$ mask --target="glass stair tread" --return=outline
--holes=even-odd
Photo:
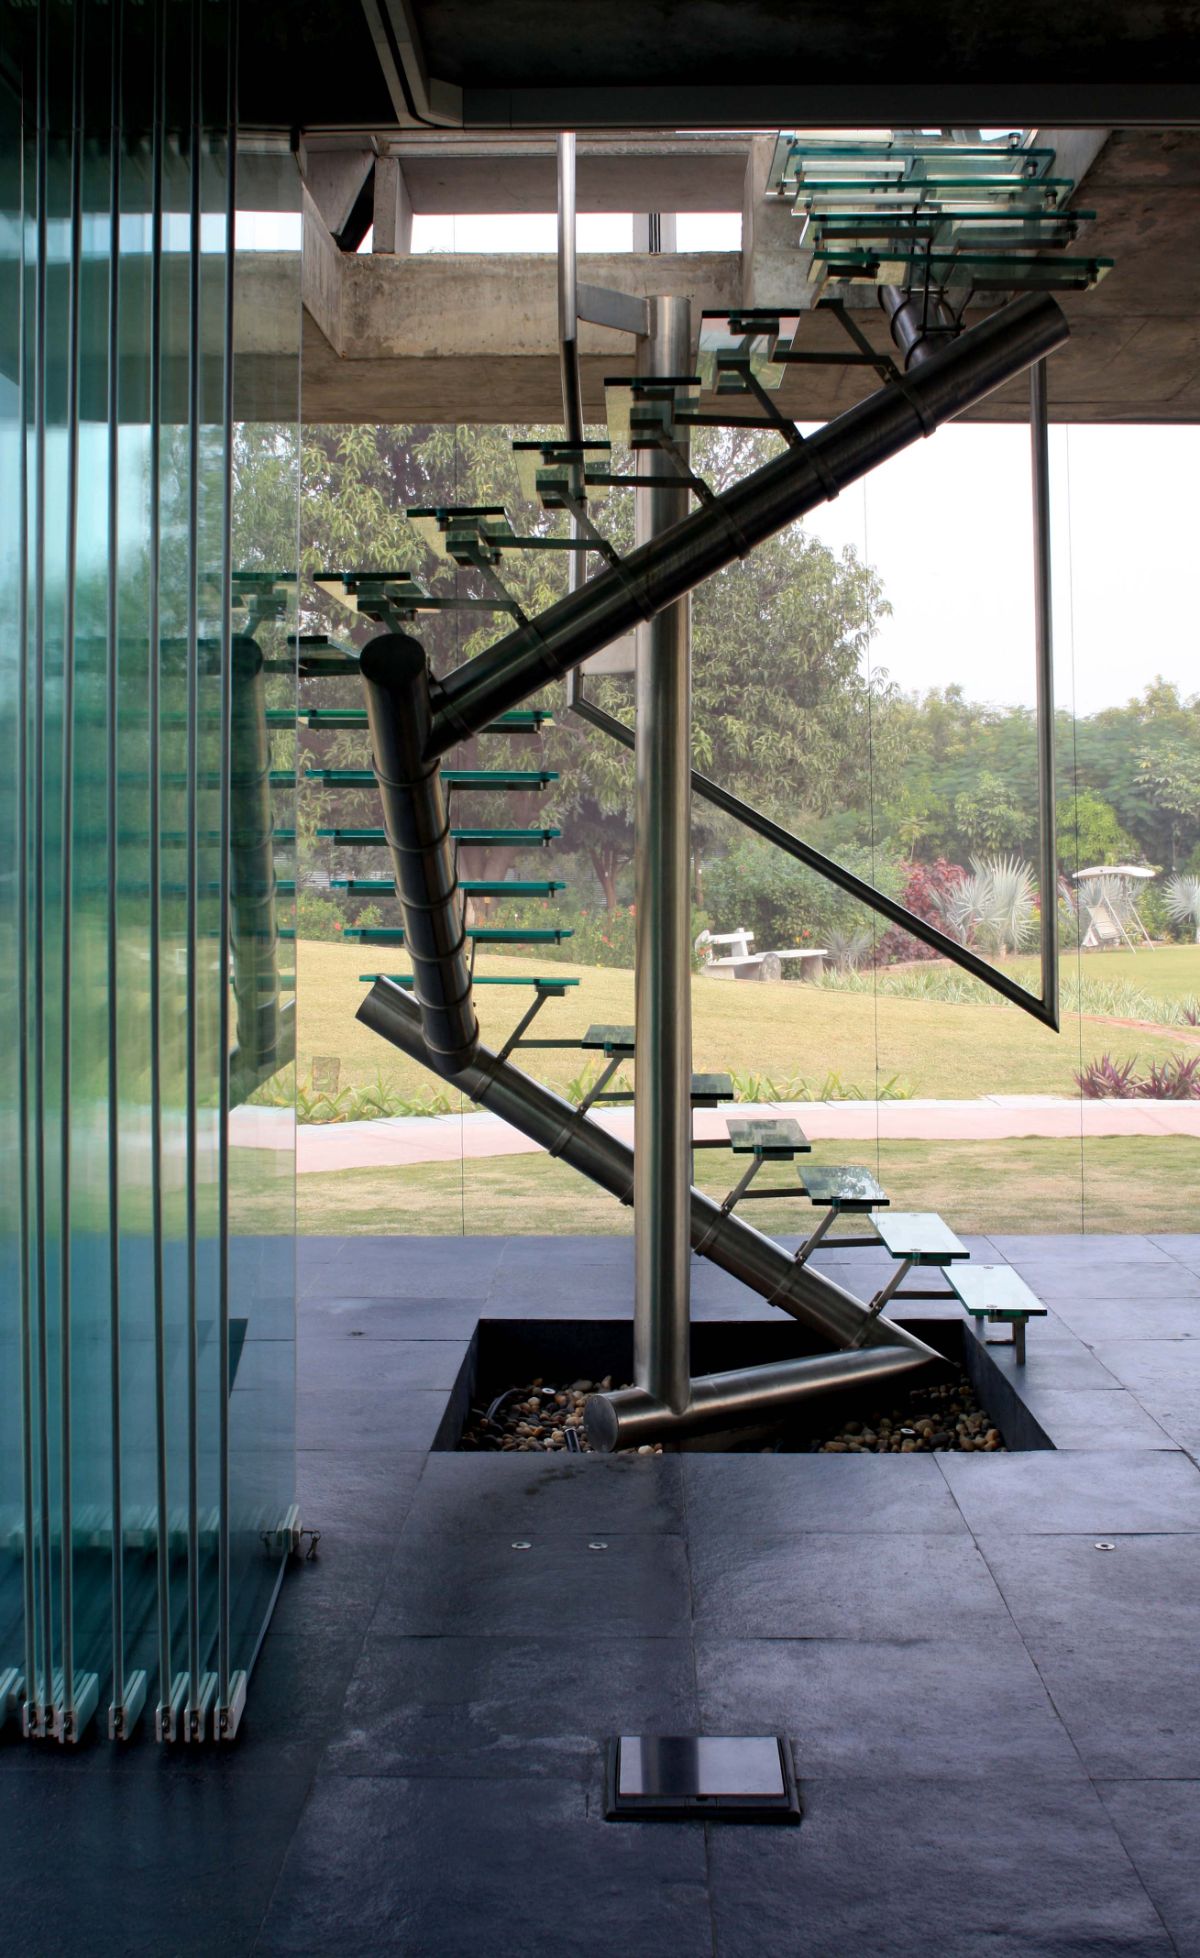
[[[483,828],[464,828],[450,830],[451,839],[467,844],[521,847],[526,844],[542,848],[561,836],[561,830],[554,828],[529,829]],[[319,837],[345,844],[386,846],[387,838],[383,829],[361,828],[319,828],[316,833]]]
[[[690,1094],[693,1106],[713,1106],[722,1101],[732,1101],[734,1097],[734,1084],[729,1073],[692,1073]]]
[[[531,986],[552,994],[557,994],[580,985],[580,979],[573,977],[562,978],[542,976],[474,975],[472,985],[527,987]],[[358,976],[361,983],[373,983],[382,977],[393,983],[411,990],[415,982],[412,974],[363,973]]]
[[[553,880],[460,880],[459,889],[468,897],[482,897],[551,896],[568,888],[564,883]],[[332,878],[329,888],[348,891],[353,894],[395,895],[395,879],[385,878]]]
[[[597,1023],[590,1026],[578,1044],[583,1051],[603,1051],[607,1054],[615,1052],[632,1055],[635,1047],[635,1027],[631,1025]]]
[[[1004,1320],[1047,1315],[1047,1308],[1011,1267],[968,1264],[947,1275],[947,1280],[969,1314]]]
[[[534,790],[543,788],[560,779],[557,771],[535,770],[483,770],[442,768],[441,779],[445,786],[462,790]],[[305,768],[306,778],[344,787],[375,787],[376,783],[375,771],[365,769]],[[286,780],[294,779],[289,772]]]
[[[968,1259],[970,1253],[937,1213],[912,1213],[891,1211],[874,1218],[874,1225],[885,1248],[895,1259],[908,1260],[914,1264],[939,1266]]]
[[[869,1211],[879,1207],[889,1207],[890,1199],[870,1171],[856,1165],[834,1165],[806,1166],[799,1171],[802,1188],[814,1205],[849,1211]]]
[[[794,1118],[763,1119],[730,1118],[727,1122],[729,1145],[735,1154],[752,1154],[767,1160],[791,1161],[797,1152],[809,1151],[813,1147]]]
[[[1114,263],[1109,258],[1047,258],[995,252],[941,252],[885,255],[865,249],[817,248],[809,277],[815,282],[865,279],[878,284],[904,286],[915,283],[914,271],[923,287],[927,280],[944,288],[968,286],[977,291],[1043,290],[1087,290],[1098,284]]]
[[[295,716],[288,710],[277,710],[281,718],[275,721],[268,715],[270,725],[285,725],[294,720],[314,730],[331,729],[367,729],[368,721],[366,709],[301,709]],[[502,733],[535,732],[554,723],[553,714],[547,710],[516,710],[499,716],[481,731],[485,733]]]
[[[574,936],[573,928],[471,927],[464,932],[467,938],[479,944],[558,944]],[[365,944],[402,944],[406,942],[406,929],[402,927],[347,927],[342,934],[345,940]]]

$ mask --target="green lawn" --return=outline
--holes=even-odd
[[[1194,1188],[1200,1165],[1200,1142],[1183,1136],[1089,1139],[1081,1171],[1080,1143],[1036,1139],[978,1143],[951,1142],[826,1145],[817,1160],[858,1160],[875,1168],[897,1208],[938,1210],[956,1231],[1146,1231],[1187,1229],[1191,1209],[1181,1207],[1181,1193]],[[543,1156],[509,1157],[387,1170],[357,1170],[301,1176],[298,1181],[299,1229],[307,1233],[440,1234],[470,1234],[625,1233],[632,1228],[632,1212],[566,1167]],[[779,1203],[759,1202],[745,1212],[753,1225],[771,1234],[800,1233],[815,1215],[805,1200],[789,1193],[786,1171],[774,1172],[786,1193]],[[701,1186],[719,1198],[734,1179],[725,1153],[705,1150],[697,1158]]]
[[[829,1071],[873,1099],[879,1084],[898,1075],[922,1098],[971,1099],[983,1094],[1074,1093],[1081,1044],[1085,1060],[1107,1051],[1119,1060],[1139,1056],[1146,1063],[1180,1048],[1180,1038],[1093,1018],[1069,1019],[1058,1037],[1013,1007],[930,1002],[838,993],[794,983],[768,987],[696,978],[693,982],[694,1062],[697,1069],[763,1073],[777,1080],[802,1074],[816,1093]],[[298,944],[300,1074],[308,1077],[314,1055],[339,1057],[342,1085],[369,1085],[379,1073],[405,1091],[421,1092],[433,1079],[357,1022],[354,1014],[366,990],[357,975],[374,967],[373,948],[303,941]],[[633,972],[562,964],[547,969],[555,976],[580,977],[580,986],[544,1007],[536,1028],[544,1036],[580,1035],[592,1021],[629,1023],[633,1018]],[[1200,990],[1200,947],[1172,947],[1133,957],[1127,953],[1085,956],[1084,972],[1098,978],[1127,978],[1166,997]],[[500,1045],[518,1018],[527,996],[517,989],[480,987],[476,996],[485,1042]],[[585,1065],[577,1052],[537,1052],[525,1057],[529,1070],[560,1087]],[[491,955],[479,960],[480,973],[536,972],[535,960]],[[1076,971],[1074,954],[1064,959],[1064,972]]]

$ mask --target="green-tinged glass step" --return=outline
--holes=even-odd
[[[791,1161],[796,1153],[810,1150],[811,1146],[795,1118],[760,1119],[740,1118],[726,1121],[731,1150],[736,1154],[752,1154],[767,1160]]]
[[[461,880],[459,888],[468,897],[522,897],[551,896],[567,888],[565,884],[554,880]],[[358,895],[395,895],[395,879],[385,878],[330,879],[330,887]]]
[[[569,988],[577,987],[580,983],[579,978],[553,978],[544,976],[474,975],[472,982],[474,986],[534,987],[552,994],[558,994]],[[407,989],[413,988],[414,980],[412,974],[393,974],[375,972],[358,974],[361,983],[372,983],[382,978]]]
[[[312,730],[365,729],[368,724],[366,709],[303,709],[295,716],[287,715],[276,724],[283,725],[294,718]],[[482,732],[506,734],[535,732],[554,723],[554,717],[548,710],[515,710],[498,716],[496,720],[486,725]]]
[[[467,938],[481,945],[560,944],[574,935],[572,928],[473,927],[466,930]],[[356,927],[344,929],[344,940],[367,944],[402,944],[406,942],[406,930],[402,927]]]
[[[557,771],[496,769],[486,770],[442,768],[440,778],[445,787],[463,790],[539,790],[560,779]],[[317,780],[329,785],[349,788],[377,786],[373,770],[324,768],[309,768],[304,771],[307,778]]]
[[[814,282],[866,279],[881,285],[935,284],[944,289],[983,291],[1039,290],[1054,291],[1080,291],[1092,289],[1112,267],[1113,259],[1028,257],[1002,252],[915,252],[909,255],[886,255],[869,250],[823,249],[815,250],[809,279]]]
[[[466,828],[450,830],[451,839],[464,844],[480,846],[543,847],[561,836],[561,830],[556,828],[529,829],[487,828]],[[388,842],[383,829],[350,828],[317,828],[317,836],[347,845],[384,846]]]
[[[275,975],[268,973],[260,973],[254,981],[256,990],[269,992],[291,990],[295,990],[296,978],[295,973],[282,973]],[[229,984],[234,986],[245,981],[239,981],[236,974],[231,973]]]

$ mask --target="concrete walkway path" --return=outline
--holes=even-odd
[[[1092,1101],[1050,1096],[994,1096],[962,1101],[940,1100],[745,1103],[695,1113],[696,1138],[725,1137],[727,1116],[794,1116],[813,1141],[940,1140],[986,1141],[1028,1138],[1072,1139],[1108,1136],[1200,1136],[1200,1103],[1149,1101]],[[297,1132],[298,1171],[312,1173],[539,1153],[538,1146],[489,1113],[473,1109],[461,1115],[387,1118],[355,1123],[301,1126]],[[609,1108],[592,1117],[610,1133],[633,1144],[633,1108]]]

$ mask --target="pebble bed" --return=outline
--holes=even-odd
[[[953,1451],[966,1452],[994,1452],[1004,1450],[1004,1441],[990,1414],[982,1406],[965,1371],[948,1383],[913,1390],[886,1414],[866,1422],[852,1419],[812,1437],[806,1444],[800,1444],[801,1452],[862,1453]]]
[[[947,1451],[992,1452],[1004,1449],[1002,1437],[990,1415],[980,1404],[968,1376],[962,1372],[951,1382],[914,1390],[888,1411],[868,1421],[849,1419],[837,1427],[774,1445],[790,1452],[870,1453]],[[587,1401],[592,1393],[613,1390],[612,1376],[599,1380],[579,1379],[558,1388],[540,1378],[499,1395],[486,1406],[472,1406],[460,1443],[463,1450],[503,1452],[591,1452],[583,1423]],[[662,1444],[645,1444],[636,1451],[640,1455],[662,1454]]]
[[[563,1387],[549,1386],[540,1378],[497,1397],[487,1408],[472,1406],[460,1443],[461,1449],[507,1452],[592,1452],[583,1424],[586,1402],[593,1392],[608,1392],[615,1386],[612,1375],[599,1380],[578,1379]],[[662,1454],[662,1446],[646,1444],[636,1451],[640,1455]]]

